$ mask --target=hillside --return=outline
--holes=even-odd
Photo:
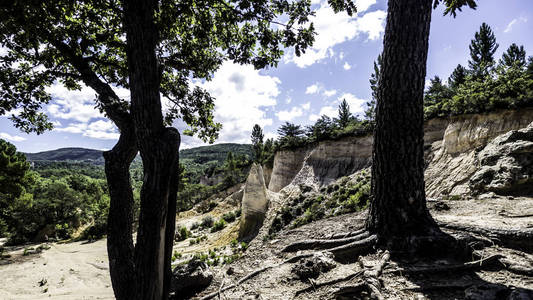
[[[210,161],[214,161],[221,163],[225,160],[228,152],[232,152],[237,155],[246,155],[250,157],[252,156],[252,152],[251,145],[245,144],[223,143],[225,144],[219,144],[180,150],[180,159],[185,161],[188,160],[198,164],[202,164]],[[34,153],[24,153],[29,161],[68,161],[103,160],[102,155],[103,151],[99,150],[73,147],[71,148],[62,148],[54,150],[45,151]]]
[[[29,161],[85,161],[90,160],[95,161],[99,161],[103,162],[102,151],[98,150],[82,148],[62,148],[54,150],[33,153],[24,153]]]
[[[252,146],[248,144],[222,143],[224,144],[218,144],[187,149],[180,150],[180,161],[191,161],[195,163],[201,164],[212,161],[217,161],[219,164],[225,161],[228,152],[231,152],[235,155],[245,155],[251,158],[252,156]]]

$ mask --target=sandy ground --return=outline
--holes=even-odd
[[[0,261],[0,299],[114,299],[109,275],[106,245],[106,239],[90,243],[77,242],[62,244],[49,244],[51,248],[41,253],[23,256],[24,247],[11,248],[9,252],[11,258]],[[41,286],[39,282],[43,282],[47,282]]]

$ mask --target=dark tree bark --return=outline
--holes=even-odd
[[[426,71],[426,65],[432,6],[432,0],[388,0],[388,13],[384,41],[383,62],[378,92],[378,101],[376,111],[376,126],[374,132],[372,175],[372,193],[374,197],[370,207],[370,211],[366,226],[372,232],[378,235],[380,243],[391,244],[396,239],[419,235],[430,235],[438,228],[427,210],[426,204],[424,182],[423,139],[423,94]]]
[[[117,299],[135,299],[135,290],[131,287],[135,287],[135,271],[133,258],[134,250],[132,236],[133,230],[132,226],[133,222],[133,195],[131,187],[129,168],[130,164],[137,154],[137,148],[133,125],[131,123],[131,128],[122,130],[120,138],[117,144],[110,151],[104,152],[105,164],[105,169],[111,201],[110,203],[107,226],[107,243],[111,280],[115,295]]]
[[[139,219],[139,226],[134,257],[136,280],[136,298],[146,300],[158,300],[168,298],[169,278],[164,278],[170,275],[170,260],[174,231],[178,170],[178,155],[180,139],[177,129],[164,127],[159,90],[160,84],[160,74],[156,54],[156,46],[158,39],[158,29],[153,18],[157,8],[158,1],[129,0],[124,2],[125,24],[127,36],[127,51],[131,97],[131,112],[134,122],[137,144],[142,158],[144,170],[144,176],[141,194],[141,209]]]

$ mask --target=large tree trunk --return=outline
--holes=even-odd
[[[134,250],[132,235],[133,230],[132,226],[133,220],[133,195],[131,187],[129,168],[132,161],[135,157],[137,153],[137,148],[136,139],[134,133],[133,124],[129,130],[122,130],[119,141],[110,151],[104,152],[105,164],[105,169],[108,185],[111,202],[110,203],[107,226],[107,245],[109,260],[110,272],[112,284],[116,298],[120,300],[125,299],[135,299],[135,290],[131,288],[135,285],[135,271],[133,258]]]
[[[163,120],[159,90],[160,82],[160,76],[156,54],[156,47],[158,39],[158,30],[154,19],[154,15],[157,8],[158,1],[129,0],[124,2],[125,22],[127,37],[127,52],[129,72],[131,99],[131,111],[134,122],[139,150],[142,158],[144,170],[143,186],[141,192],[141,209],[139,219],[139,226],[135,251],[136,298],[146,300],[158,300],[168,298],[169,279],[164,277],[170,275],[170,259],[174,234],[174,230],[178,169],[178,155],[180,139],[179,134],[175,128],[165,128]]]
[[[376,126],[374,132],[372,175],[372,193],[374,198],[371,204],[367,227],[372,232],[378,234],[380,243],[391,243],[397,238],[430,234],[437,228],[426,207],[424,183],[423,138],[423,94],[425,79],[432,4],[432,0],[388,0],[388,14],[384,39],[383,62],[378,92],[378,101],[376,111]]]

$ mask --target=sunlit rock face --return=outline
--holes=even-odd
[[[507,110],[485,114],[466,115],[454,117],[428,120],[424,126],[424,152],[426,164],[425,176],[426,194],[430,197],[436,197],[444,195],[460,195],[472,192],[469,181],[480,167],[480,159],[477,155],[488,143],[501,134],[527,127],[533,120],[533,109],[521,109],[519,110]],[[280,151],[276,153],[272,174],[267,188],[276,193],[289,184],[324,185],[337,178],[348,175],[371,165],[372,135],[364,137],[349,137],[334,141],[323,141],[315,145],[289,150]]]
[[[470,179],[469,183],[474,192],[479,193],[490,191],[500,194],[519,195],[533,195],[533,121],[529,126],[523,129],[510,131],[497,137],[493,140],[481,151],[477,155],[480,167]]]
[[[533,120],[533,109],[523,109],[514,111],[508,110],[486,114],[467,115],[450,118],[446,125],[441,140],[435,135],[435,141],[426,149],[427,167],[425,172],[426,194],[431,197],[436,197],[444,195],[460,195],[472,193],[470,179],[480,168],[480,154],[487,144],[498,136],[513,130],[517,130],[527,127]]]
[[[304,159],[308,153],[308,146],[303,148],[299,148],[292,150],[282,150],[277,152],[275,156],[272,173],[268,187],[272,192],[278,192],[284,187],[291,183],[291,182],[302,167]]]
[[[241,221],[239,231],[239,238],[243,240],[248,240],[253,238],[258,232],[263,223],[268,208],[269,202],[267,197],[266,188],[262,167],[254,163],[251,168],[245,185],[242,201],[241,210],[242,208]]]

